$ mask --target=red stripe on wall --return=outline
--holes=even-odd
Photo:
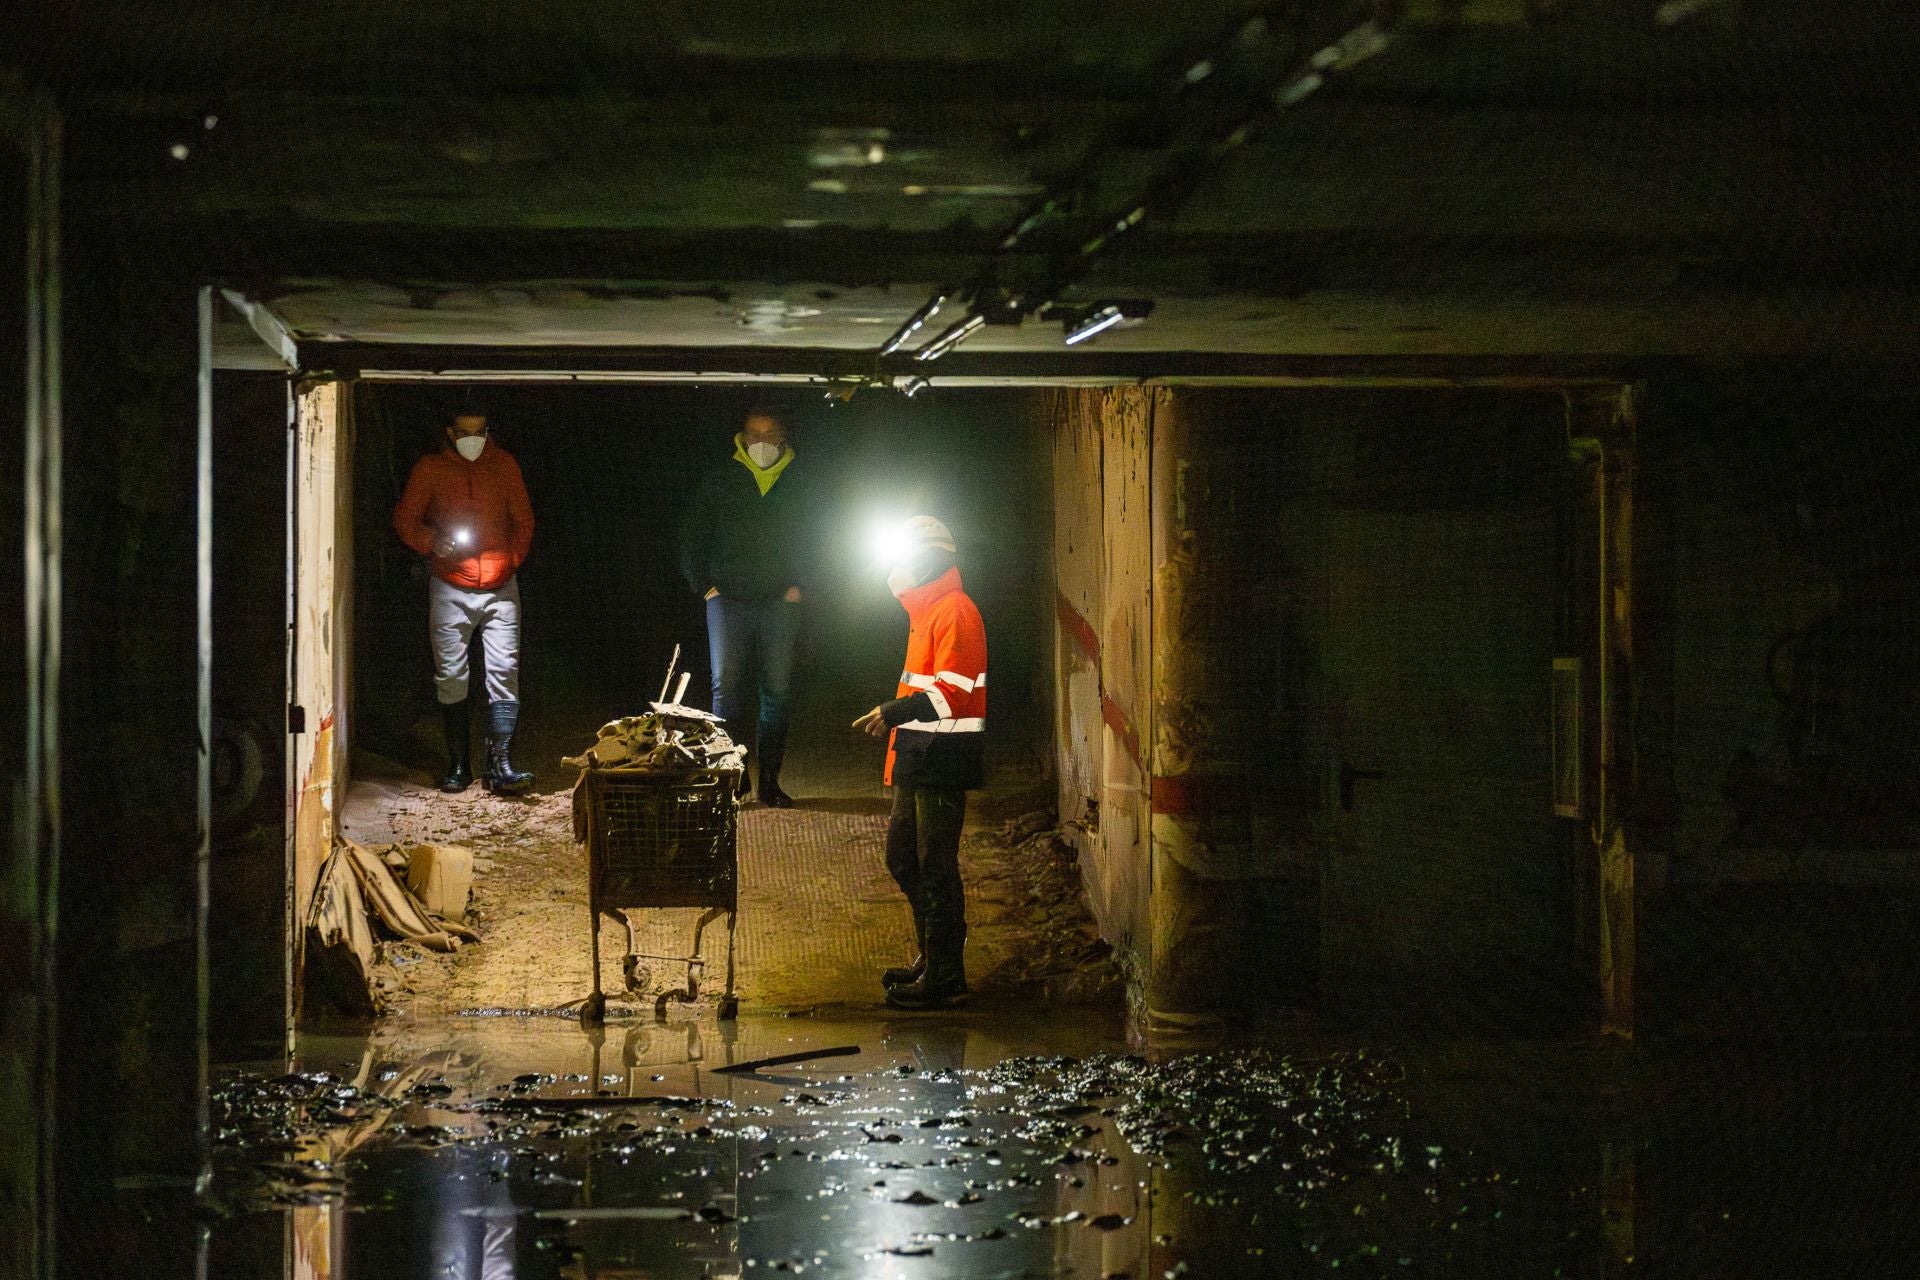
[[[1103,723],[1119,737],[1133,763],[1144,773],[1146,768],[1138,730],[1125,710],[1104,688],[1104,676],[1100,659],[1100,644],[1096,630],[1065,595],[1056,593],[1056,612],[1062,630],[1073,638],[1080,649],[1093,664],[1101,682],[1101,712]]]
[[[1099,641],[1095,629],[1064,594],[1057,593],[1056,608],[1058,619],[1063,629],[1074,638],[1085,655],[1098,667],[1100,662]]]
[[[1251,808],[1248,779],[1240,776],[1212,774],[1155,775],[1152,779],[1150,789],[1153,812],[1180,817],[1203,812],[1217,813],[1245,812]],[[1295,803],[1301,799],[1290,794],[1284,798]]]

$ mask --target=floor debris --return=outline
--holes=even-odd
[[[731,1064],[715,1068],[716,1073],[726,1074],[735,1073],[742,1074],[758,1072],[765,1068],[805,1062],[827,1058],[857,1055],[861,1051],[858,1045],[844,1045],[772,1056],[738,1064]]]
[[[1357,1049],[1287,1053],[1267,1046],[1180,1051],[979,1054],[996,1040],[960,1021],[875,1023],[878,1039],[843,1071],[818,1063],[826,1049],[736,1053],[789,1033],[790,1021],[765,1018],[739,1032],[699,1023],[688,1032],[635,1025],[616,1059],[601,1060],[621,1029],[596,1038],[558,1023],[485,1023],[457,1033],[420,1027],[421,1041],[484,1044],[499,1036],[548,1047],[549,1067],[521,1071],[481,1050],[437,1050],[405,1064],[370,1048],[355,1071],[226,1076],[217,1090],[216,1200],[238,1218],[293,1205],[386,1205],[368,1240],[410,1230],[445,1237],[442,1214],[476,1214],[516,1233],[516,1277],[573,1275],[568,1267],[694,1276],[802,1269],[810,1275],[871,1276],[877,1259],[918,1260],[926,1276],[1163,1274],[1185,1265],[1193,1275],[1572,1275],[1607,1250],[1596,1193],[1492,1157],[1415,1105],[1404,1060]],[[390,1242],[373,1270],[347,1263],[335,1276],[439,1274],[402,1265]],[[732,1057],[742,1069],[786,1065],[798,1076],[720,1075]],[[1066,1041],[1058,1029],[1030,1023],[1027,1042]]]

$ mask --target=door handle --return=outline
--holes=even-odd
[[[1386,771],[1377,769],[1356,768],[1350,761],[1341,760],[1338,779],[1340,805],[1343,812],[1351,812],[1354,806],[1355,790],[1354,785],[1357,781],[1385,779],[1388,775]]]

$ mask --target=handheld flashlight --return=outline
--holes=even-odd
[[[453,530],[452,539],[456,546],[464,547],[470,545],[472,538],[471,530],[463,527]]]

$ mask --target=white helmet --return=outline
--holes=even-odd
[[[902,527],[903,538],[913,549],[938,548],[951,553],[957,553],[957,548],[950,530],[942,521],[930,515],[921,514],[907,518]]]

